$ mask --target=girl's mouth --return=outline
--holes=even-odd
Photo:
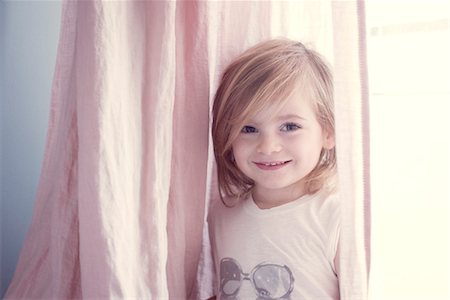
[[[254,162],[255,165],[260,169],[270,171],[277,170],[284,167],[285,166],[292,161],[290,160],[286,161],[281,161],[263,162]]]

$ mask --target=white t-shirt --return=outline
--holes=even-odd
[[[336,196],[323,197],[319,194],[304,196],[292,202],[269,209],[260,209],[251,198],[241,202],[229,209],[220,202],[212,208],[208,220],[217,281],[216,294],[218,299],[339,299],[339,287],[334,262],[339,237],[340,221],[339,201]]]

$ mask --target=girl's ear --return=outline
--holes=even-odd
[[[323,147],[328,150],[329,150],[335,147],[335,137],[334,133],[330,132],[330,130],[326,130],[324,133],[324,140]]]
[[[234,154],[232,149],[229,156],[230,158],[230,159],[234,164],[235,160]]]

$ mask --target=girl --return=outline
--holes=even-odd
[[[219,299],[339,299],[338,262],[339,218],[339,202],[334,194],[336,171],[333,106],[333,85],[331,72],[319,54],[298,42],[282,39],[276,39],[261,43],[243,53],[226,69],[217,92],[214,103],[212,132],[219,184],[222,201],[213,207],[208,218],[217,281],[216,294]]]

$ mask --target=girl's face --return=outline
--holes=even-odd
[[[315,112],[310,101],[304,98],[302,93],[298,88],[281,108],[269,107],[256,114],[242,129],[237,138],[232,145],[233,153],[237,167],[247,176],[254,181],[253,196],[256,202],[256,195],[260,195],[266,201],[265,206],[272,207],[294,200],[305,194],[305,177],[314,169],[318,162],[322,148],[330,149],[334,147],[334,137],[323,130],[317,120]]]

